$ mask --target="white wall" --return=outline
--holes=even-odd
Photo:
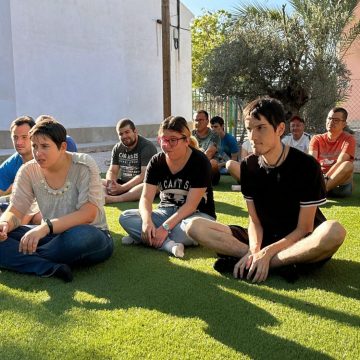
[[[0,3],[0,129],[9,129],[9,119],[14,119],[16,114],[15,86],[14,81],[13,54],[12,43],[10,9],[10,0],[1,0]]]
[[[161,18],[161,0],[10,0],[11,24],[9,18],[9,0],[1,0],[0,19],[1,28],[6,27],[5,35],[0,37],[0,42],[7,43],[7,49],[0,53],[0,72],[9,74],[4,81],[1,75],[0,90],[0,104],[5,101],[8,108],[1,106],[0,111],[1,123],[0,130],[7,130],[10,122],[16,116],[11,108],[16,103],[16,115],[29,114],[35,117],[43,113],[54,115],[68,128],[93,127],[113,127],[118,119],[126,116],[132,119],[138,124],[158,124],[162,119],[162,64],[161,27],[155,20]],[[181,31],[181,59],[178,59],[177,52],[172,45],[172,84],[173,114],[191,117],[191,46],[190,31]],[[189,28],[191,14],[185,7],[181,7],[183,13],[181,24],[183,28]],[[172,15],[176,13],[176,1],[172,0],[171,9]],[[13,63],[10,49],[12,44]],[[171,21],[176,24],[176,16]]]

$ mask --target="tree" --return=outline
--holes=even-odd
[[[293,8],[293,12],[287,13],[285,5],[280,9],[269,9],[258,5],[238,8],[233,17],[232,25],[226,29],[224,41],[209,52],[200,64],[201,74],[205,77],[204,89],[215,95],[236,95],[247,101],[261,95],[267,95],[280,99],[283,103],[289,115],[301,113],[306,118],[309,131],[323,129],[325,113],[337,102],[345,98],[349,87],[349,73],[342,61],[342,57],[350,44],[358,38],[360,31],[360,20],[352,23],[354,10],[358,1],[352,0],[345,1],[325,0],[294,0],[290,2]],[[350,30],[344,32],[346,25]]]
[[[221,44],[225,39],[226,31],[230,25],[230,19],[231,17],[229,13],[223,10],[218,10],[220,11],[212,12],[206,11],[202,16],[195,18],[191,26],[192,48],[192,63],[193,85],[194,88],[202,88],[204,81],[204,77],[201,71],[200,66],[205,56],[212,50]]]

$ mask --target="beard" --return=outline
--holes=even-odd
[[[137,140],[135,136],[134,138],[130,138],[125,140],[122,140],[123,145],[125,145],[127,147],[131,147],[136,144]]]

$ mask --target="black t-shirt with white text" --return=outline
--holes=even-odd
[[[185,203],[188,193],[191,188],[207,188],[197,208],[197,210],[216,218],[212,187],[211,184],[211,166],[207,157],[199,150],[192,148],[192,152],[186,164],[178,173],[172,174],[166,162],[165,153],[159,153],[154,155],[148,164],[144,182],[158,186],[160,190],[160,202],[159,207],[166,207],[173,206],[180,207]]]
[[[111,165],[119,165],[120,169],[119,179],[121,180],[121,183],[125,183],[141,173],[141,167],[146,166],[153,155],[157,153],[156,146],[149,140],[139,135],[137,144],[134,149],[129,150],[127,147],[120,142],[115,145],[112,151]]]

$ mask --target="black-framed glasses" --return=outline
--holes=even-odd
[[[337,124],[341,122],[346,121],[344,120],[339,118],[329,117],[328,116],[327,120]]]
[[[174,137],[170,138],[169,138],[162,136],[157,138],[160,145],[164,145],[162,144],[167,143],[172,147],[174,147],[178,144],[179,140],[183,140],[187,138],[186,136],[183,136],[179,138]]]

